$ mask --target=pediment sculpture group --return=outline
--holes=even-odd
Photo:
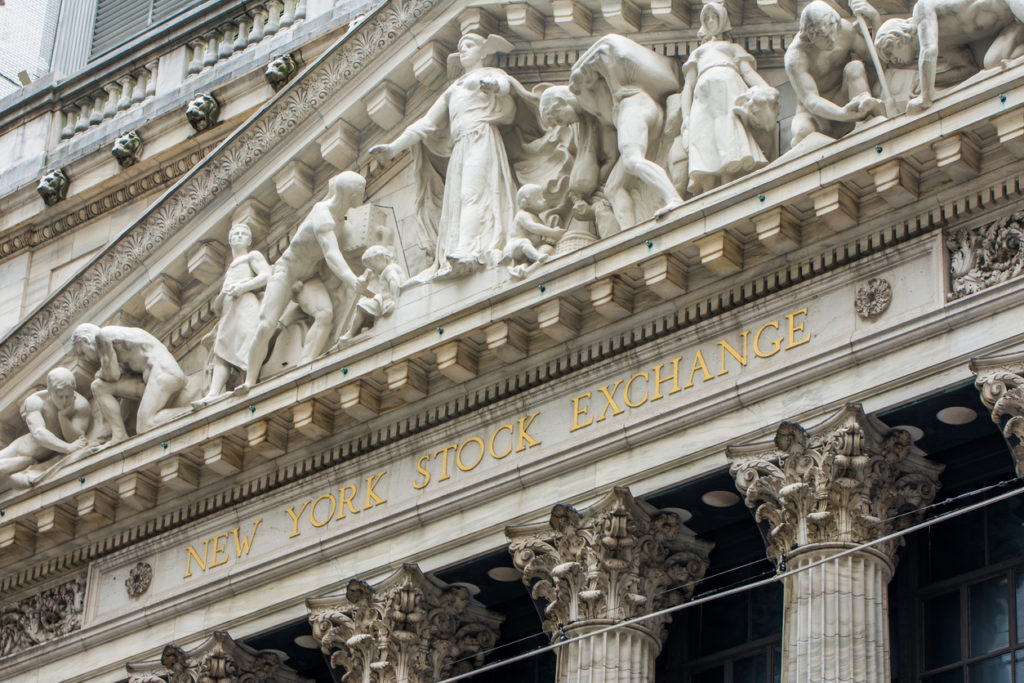
[[[414,168],[418,230],[430,256],[428,266],[410,279],[394,246],[368,245],[355,265],[344,256],[355,242],[345,215],[364,202],[365,179],[349,170],[331,178],[326,197],[310,208],[284,252],[273,264],[251,247],[252,233],[245,223],[229,228],[231,258],[214,307],[220,318],[210,340],[208,387],[201,397],[169,350],[157,338],[139,328],[82,324],[71,335],[73,351],[85,367],[96,367],[89,400],[77,391],[75,374],[59,366],[48,373],[45,388],[30,395],[19,407],[28,431],[0,451],[0,490],[29,487],[52,472],[94,452],[231,394],[227,384],[238,375],[234,394],[244,394],[284,356],[299,365],[345,345],[397,308],[402,290],[430,281],[461,277],[503,264],[519,279],[553,257],[670,211],[692,197],[741,177],[779,158],[779,92],[756,72],[755,58],[732,40],[729,14],[721,0],[706,0],[700,14],[700,44],[682,64],[616,34],[598,38],[572,66],[568,84],[525,87],[492,62],[512,46],[498,35],[464,34],[449,64],[462,70],[426,112],[394,140],[368,150],[382,162],[409,150]],[[911,16],[883,22],[867,0],[850,0],[851,19],[821,0],[813,0],[801,13],[799,31],[785,52],[784,67],[796,98],[789,156],[836,138],[877,117],[898,115],[883,68],[917,65],[916,87],[906,113],[913,114],[931,107],[937,87],[955,86],[985,69],[1004,67],[1024,54],[1024,0],[918,0]]]

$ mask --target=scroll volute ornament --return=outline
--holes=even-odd
[[[781,422],[772,444],[755,444],[728,447],[727,451],[736,485],[764,531],[770,559],[778,564],[790,550],[809,545],[823,543],[856,544],[870,541],[910,525],[915,519],[907,513],[930,504],[939,488],[938,477],[944,466],[929,462],[904,430],[892,429],[864,413],[860,404],[848,404],[839,414],[809,431],[792,422]],[[901,541],[896,539],[874,546],[893,562]]]
[[[503,617],[490,611],[472,598],[464,586],[448,585],[425,576],[416,565],[408,564],[375,588],[356,578],[349,582],[344,598],[323,598],[309,601],[310,617],[314,638],[320,643],[322,652],[330,656],[331,666],[346,670],[345,680],[350,683],[388,683],[396,680],[411,683],[428,683],[468,671],[482,663],[485,652],[495,644]]]
[[[1015,472],[1018,477],[1024,476],[1024,352],[973,359],[970,364],[970,369],[976,374],[975,385],[979,392],[982,403],[991,411],[992,420],[999,426],[1010,449],[1014,462]]]
[[[127,668],[130,675],[129,683],[195,683],[199,681],[207,683],[299,683],[307,680],[282,664],[280,656],[272,650],[258,651],[234,640],[226,631],[214,631],[210,638],[197,648],[187,651],[173,644],[166,645],[158,662],[140,663],[128,663]]]
[[[677,512],[658,509],[632,496],[628,488],[618,486],[602,500],[581,512],[568,505],[556,504],[547,523],[506,528],[515,567],[521,571],[534,599],[547,602],[544,612],[544,629],[553,640],[560,637],[561,627],[584,622],[617,622],[648,614],[681,602],[691,595],[695,584],[705,573],[712,544],[700,540],[684,526]],[[663,642],[670,617],[666,615],[639,624]]]

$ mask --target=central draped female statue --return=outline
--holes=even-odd
[[[379,160],[389,160],[408,148],[413,150],[416,176],[418,216],[424,244],[434,252],[433,264],[413,279],[421,281],[443,277],[458,277],[498,263],[516,211],[516,192],[522,183],[551,181],[567,163],[564,151],[545,144],[546,132],[539,121],[538,98],[503,70],[489,65],[493,55],[510,50],[512,45],[499,36],[467,33],[459,40],[457,58],[465,73],[451,84],[422,118],[412,124],[392,143],[374,146],[369,152]]]

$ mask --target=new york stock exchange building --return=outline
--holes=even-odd
[[[55,5],[52,71],[0,100],[0,680],[7,682],[692,683],[845,682],[1024,683],[1024,316],[1024,1],[1014,0],[597,0],[93,0]]]

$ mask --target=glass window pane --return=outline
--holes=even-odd
[[[969,587],[969,616],[970,656],[979,656],[1008,646],[1008,624],[1007,583],[1006,576],[1002,576]]]
[[[926,565],[930,576],[924,578],[924,582],[928,583],[952,577],[984,566],[984,524],[983,511],[979,510],[943,522],[929,528],[928,535],[928,547],[929,561]]]
[[[1024,556],[1024,500],[1013,498],[992,505],[988,510],[989,562],[993,564],[1007,560]]]
[[[762,653],[741,659],[735,661],[733,665],[733,683],[766,683],[767,679],[767,670],[766,653]]]
[[[937,675],[921,679],[925,683],[964,683],[963,671],[960,667]]]
[[[1011,655],[1008,653],[998,657],[986,660],[969,665],[968,670],[968,679],[969,683],[1011,683],[1011,675],[1010,671]]]
[[[925,648],[925,669],[931,669],[961,660],[961,644],[959,591],[954,591],[929,600],[925,603],[924,618]]]
[[[773,676],[773,683],[780,683],[781,679],[782,660],[781,655],[781,647],[777,645],[772,648]]]
[[[1024,650],[1015,652],[1015,680],[1019,683],[1024,681]]]
[[[1024,642],[1024,572],[1016,574],[1016,613],[1017,635],[1017,642]],[[1024,683],[1024,677],[1020,680]]]
[[[701,654],[706,655],[742,644],[747,641],[747,594],[741,593],[716,600],[703,608],[701,614]]]
[[[755,640],[780,632],[782,627],[783,587],[781,583],[771,583],[750,592],[751,608],[751,628],[750,639]]]
[[[724,665],[719,665],[719,666],[706,670],[696,674],[692,677],[692,683],[724,683],[725,679],[724,669]]]

